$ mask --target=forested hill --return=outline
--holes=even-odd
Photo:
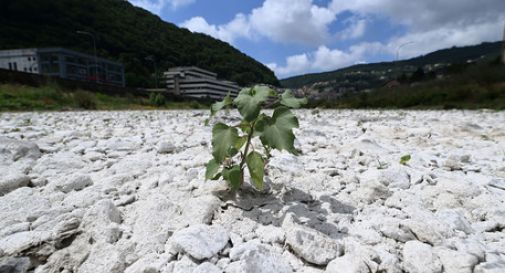
[[[444,64],[452,64],[465,63],[469,60],[477,60],[481,58],[490,59],[495,58],[501,54],[503,42],[495,42],[491,43],[483,43],[479,45],[460,47],[455,47],[439,50],[425,55],[402,61],[365,64],[361,64],[329,72],[317,73],[296,76],[281,80],[281,85],[290,88],[299,88],[319,82],[329,82],[337,79],[341,81],[345,81],[346,74],[359,71],[365,75],[371,71],[379,72],[393,71],[404,68],[413,67],[415,68],[427,65]],[[395,74],[402,74],[401,70]],[[366,80],[371,81],[375,79],[369,79]],[[372,74],[371,78],[375,77]],[[381,84],[383,82],[377,81]]]
[[[145,58],[152,55],[158,64],[159,72],[170,67],[194,65],[216,72],[221,78],[237,82],[242,85],[257,83],[279,84],[273,72],[261,63],[242,53],[228,44],[203,34],[196,34],[166,22],[145,10],[135,7],[124,0],[0,0],[0,49],[59,46],[89,53],[93,51],[90,37],[77,34],[78,30],[92,32],[96,34],[98,55],[121,62],[125,65],[127,85],[136,87],[153,86],[154,64]]]

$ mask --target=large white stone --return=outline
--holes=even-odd
[[[222,226],[212,226],[201,224],[197,224],[175,232],[170,239],[170,242],[177,251],[186,253],[198,260],[208,259],[214,256],[225,247],[229,240],[228,232]]]
[[[105,243],[96,243],[93,247],[88,257],[82,264],[79,268],[78,273],[94,273],[98,272],[119,273],[123,273],[125,269],[126,265],[125,260],[125,253],[124,253],[112,245]]]
[[[2,257],[4,258],[0,258],[0,272],[5,273],[27,273],[28,271],[31,267],[31,262],[29,258],[27,257],[23,257],[19,258],[15,257]]]
[[[73,176],[63,179],[57,186],[56,184],[56,189],[57,189],[65,193],[67,193],[74,190],[77,191],[81,190],[93,184],[93,182],[91,178],[87,175],[73,175]]]
[[[0,153],[4,153],[10,155],[10,156],[14,162],[22,158],[36,159],[40,158],[41,154],[39,147],[34,143],[15,139],[6,137],[0,137]]]
[[[444,269],[444,273],[472,273],[475,265],[479,262],[478,258],[476,256],[463,252],[461,252],[445,248],[434,248],[434,253],[439,257]]]
[[[9,173],[7,174],[3,174],[0,178],[0,196],[4,195],[8,193],[21,187],[25,187],[29,185],[30,181],[30,177],[26,175],[17,173]]]
[[[365,261],[362,257],[358,255],[353,253],[349,253],[337,258],[333,260],[327,265],[325,273],[364,273],[375,272],[377,269],[377,265],[370,261]]]
[[[230,263],[225,270],[226,273],[247,273],[251,272],[260,273],[291,273],[294,271],[282,255],[278,254],[267,245],[262,244],[257,240],[253,240],[233,248],[230,253],[230,257],[234,262]]]
[[[431,246],[427,244],[417,241],[410,241],[404,244],[402,253],[403,259],[404,270],[409,273],[442,273],[442,265],[439,258],[434,254]]]
[[[325,235],[320,232],[303,226],[296,223],[295,222],[293,214],[289,213],[285,218],[282,227],[286,233],[286,242],[292,249],[295,253],[308,262],[319,265],[325,265],[329,262],[337,257],[342,250],[341,246],[333,239]]]

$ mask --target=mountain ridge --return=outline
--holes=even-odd
[[[311,73],[289,77],[280,80],[282,86],[288,88],[299,88],[320,82],[330,81],[342,76],[347,72],[396,69],[400,67],[410,66],[415,68],[438,63],[463,63],[469,60],[474,60],[479,58],[484,55],[487,58],[493,58],[500,55],[503,42],[499,41],[497,42],[484,42],[478,45],[459,47],[453,47],[439,50],[420,56],[405,60],[354,65],[331,71],[316,73]]]

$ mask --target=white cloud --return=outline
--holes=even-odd
[[[407,33],[399,37],[392,37],[386,45],[393,54],[398,45],[407,42],[415,42],[402,50],[402,57],[411,57],[447,47],[476,44],[485,41],[495,41],[500,39],[505,18],[505,0],[443,0],[404,1],[388,0],[357,0],[351,1],[333,0],[330,4],[330,9],[338,14],[345,11],[349,11],[360,16],[375,15],[388,18],[392,22],[406,27]]]
[[[380,53],[387,53],[388,51],[387,47],[379,43],[362,43],[351,47],[347,50],[331,49],[325,46],[321,46],[313,52],[290,56],[286,58],[286,66],[280,66],[274,62],[267,65],[275,72],[277,76],[282,77],[290,76],[295,74],[311,72],[334,70],[340,68],[345,67],[359,63],[363,63],[367,56],[374,55]]]
[[[396,54],[396,50],[399,45],[410,42],[413,43],[402,48],[400,58],[409,58],[425,54],[439,49],[451,47],[457,45],[457,46],[472,45],[480,43],[483,41],[495,41],[501,39],[501,35],[503,31],[503,26],[501,23],[491,22],[482,22],[482,23],[455,28],[447,27],[437,28],[427,31],[409,33],[400,37],[395,37],[391,39],[387,46],[392,54]],[[503,15],[497,19],[501,22],[505,22],[505,15]]]
[[[182,23],[180,26],[188,29],[193,32],[204,33],[209,35],[213,37],[229,43],[233,43],[238,37],[243,37],[250,38],[252,37],[250,25],[248,24],[246,16],[242,14],[237,14],[233,20],[228,23],[224,25],[214,25],[210,24],[202,17],[194,17]]]
[[[276,42],[287,43],[296,43],[317,46],[327,41],[331,36],[328,27],[336,18],[335,13],[326,7],[321,7],[313,4],[313,0],[265,0],[261,7],[254,8],[249,15],[240,14],[228,23],[220,25],[213,25],[204,20],[200,17],[195,17],[179,25],[195,32],[200,32],[205,33],[214,37],[228,42],[232,42],[239,37],[243,37],[252,39],[261,36],[266,37]]]
[[[197,0],[128,0],[130,3],[134,5],[145,9],[155,14],[160,15],[161,11],[167,6],[169,6],[173,9],[175,10],[179,8],[180,7],[189,5],[195,2]]]
[[[416,31],[423,30],[427,30],[445,25],[466,25],[485,20],[489,21],[494,20],[505,11],[505,1],[501,0],[442,0],[405,1],[389,0],[357,0],[351,1],[333,0],[330,5],[330,9],[338,14],[344,11],[349,11],[361,14],[376,14],[388,17],[398,23],[407,25]]]
[[[361,38],[365,33],[367,25],[367,21],[364,19],[352,19],[354,20],[349,20],[349,21],[351,25],[347,28],[345,29],[341,32],[337,34],[337,37],[343,40],[345,40]]]
[[[292,42],[307,44],[318,45],[326,41],[329,37],[328,25],[336,19],[335,13],[325,7],[314,5],[312,0],[266,0],[261,7],[254,9],[249,17],[251,24],[255,31],[277,42],[287,43]]]

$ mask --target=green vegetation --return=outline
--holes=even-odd
[[[154,92],[150,94],[149,99],[150,104],[156,106],[162,106],[166,104],[166,99],[164,95],[160,93],[154,93]]]
[[[197,34],[163,21],[158,17],[123,0],[90,0],[86,1],[76,0],[3,0],[0,10],[0,49],[39,47],[63,47],[93,54],[93,47],[90,37],[77,34],[76,31],[80,30],[95,33],[98,55],[118,61],[125,65],[126,79],[127,85],[133,87],[154,87],[155,78],[153,60],[157,63],[160,73],[170,67],[194,65],[218,73],[219,77],[245,85],[257,83],[279,84],[273,72],[265,66],[226,43],[203,34]]]
[[[281,86],[288,88],[298,88],[320,82],[326,82],[335,81],[339,82],[350,81],[359,90],[379,87],[387,81],[392,79],[405,72],[401,70],[410,67],[414,69],[427,65],[442,64],[460,64],[465,63],[469,60],[479,60],[484,61],[493,59],[501,53],[502,46],[502,42],[496,42],[492,43],[484,43],[475,46],[459,47],[455,47],[448,49],[439,50],[429,54],[408,60],[367,64],[361,64],[329,72],[309,74],[292,77],[281,80]],[[381,80],[379,76],[386,76],[387,80]],[[370,72],[375,71],[375,74]]]
[[[411,155],[405,155],[401,157],[400,160],[400,164],[403,165],[407,165],[408,163],[411,159]]]
[[[211,105],[211,117],[224,108],[236,106],[242,117],[241,123],[230,126],[223,123],[218,123],[214,125],[212,132],[213,159],[208,162],[206,172],[206,179],[217,180],[221,177],[228,182],[232,190],[238,190],[243,184],[246,164],[253,184],[256,189],[262,190],[264,183],[264,171],[270,157],[271,149],[285,150],[293,154],[299,154],[294,145],[295,136],[292,129],[299,126],[297,118],[289,108],[298,108],[307,102],[306,99],[295,98],[291,92],[287,91],[279,97],[275,91],[265,86],[243,89],[234,101],[228,96],[222,101]],[[262,107],[270,98],[276,98],[274,111],[272,116],[261,113]],[[259,138],[262,147],[254,147],[254,138]]]
[[[129,94],[122,96],[114,96],[82,90],[65,90],[57,85],[51,84],[40,87],[34,87],[12,84],[0,84],[0,111],[22,111],[45,110],[59,111],[60,110],[76,110],[80,109],[91,110],[131,110],[172,109],[209,109],[207,104],[195,101],[175,102],[164,101],[164,103],[159,102],[160,98],[153,103],[149,98],[136,96]]]
[[[330,108],[383,108],[396,109],[400,108],[423,109],[474,109],[485,108],[501,110],[505,110],[505,66],[494,62],[469,65],[454,65],[448,69],[449,74],[445,75],[443,79],[435,79],[426,81],[407,84],[392,88],[384,87],[367,93],[353,94],[333,102],[314,103],[312,106],[316,106]]]

